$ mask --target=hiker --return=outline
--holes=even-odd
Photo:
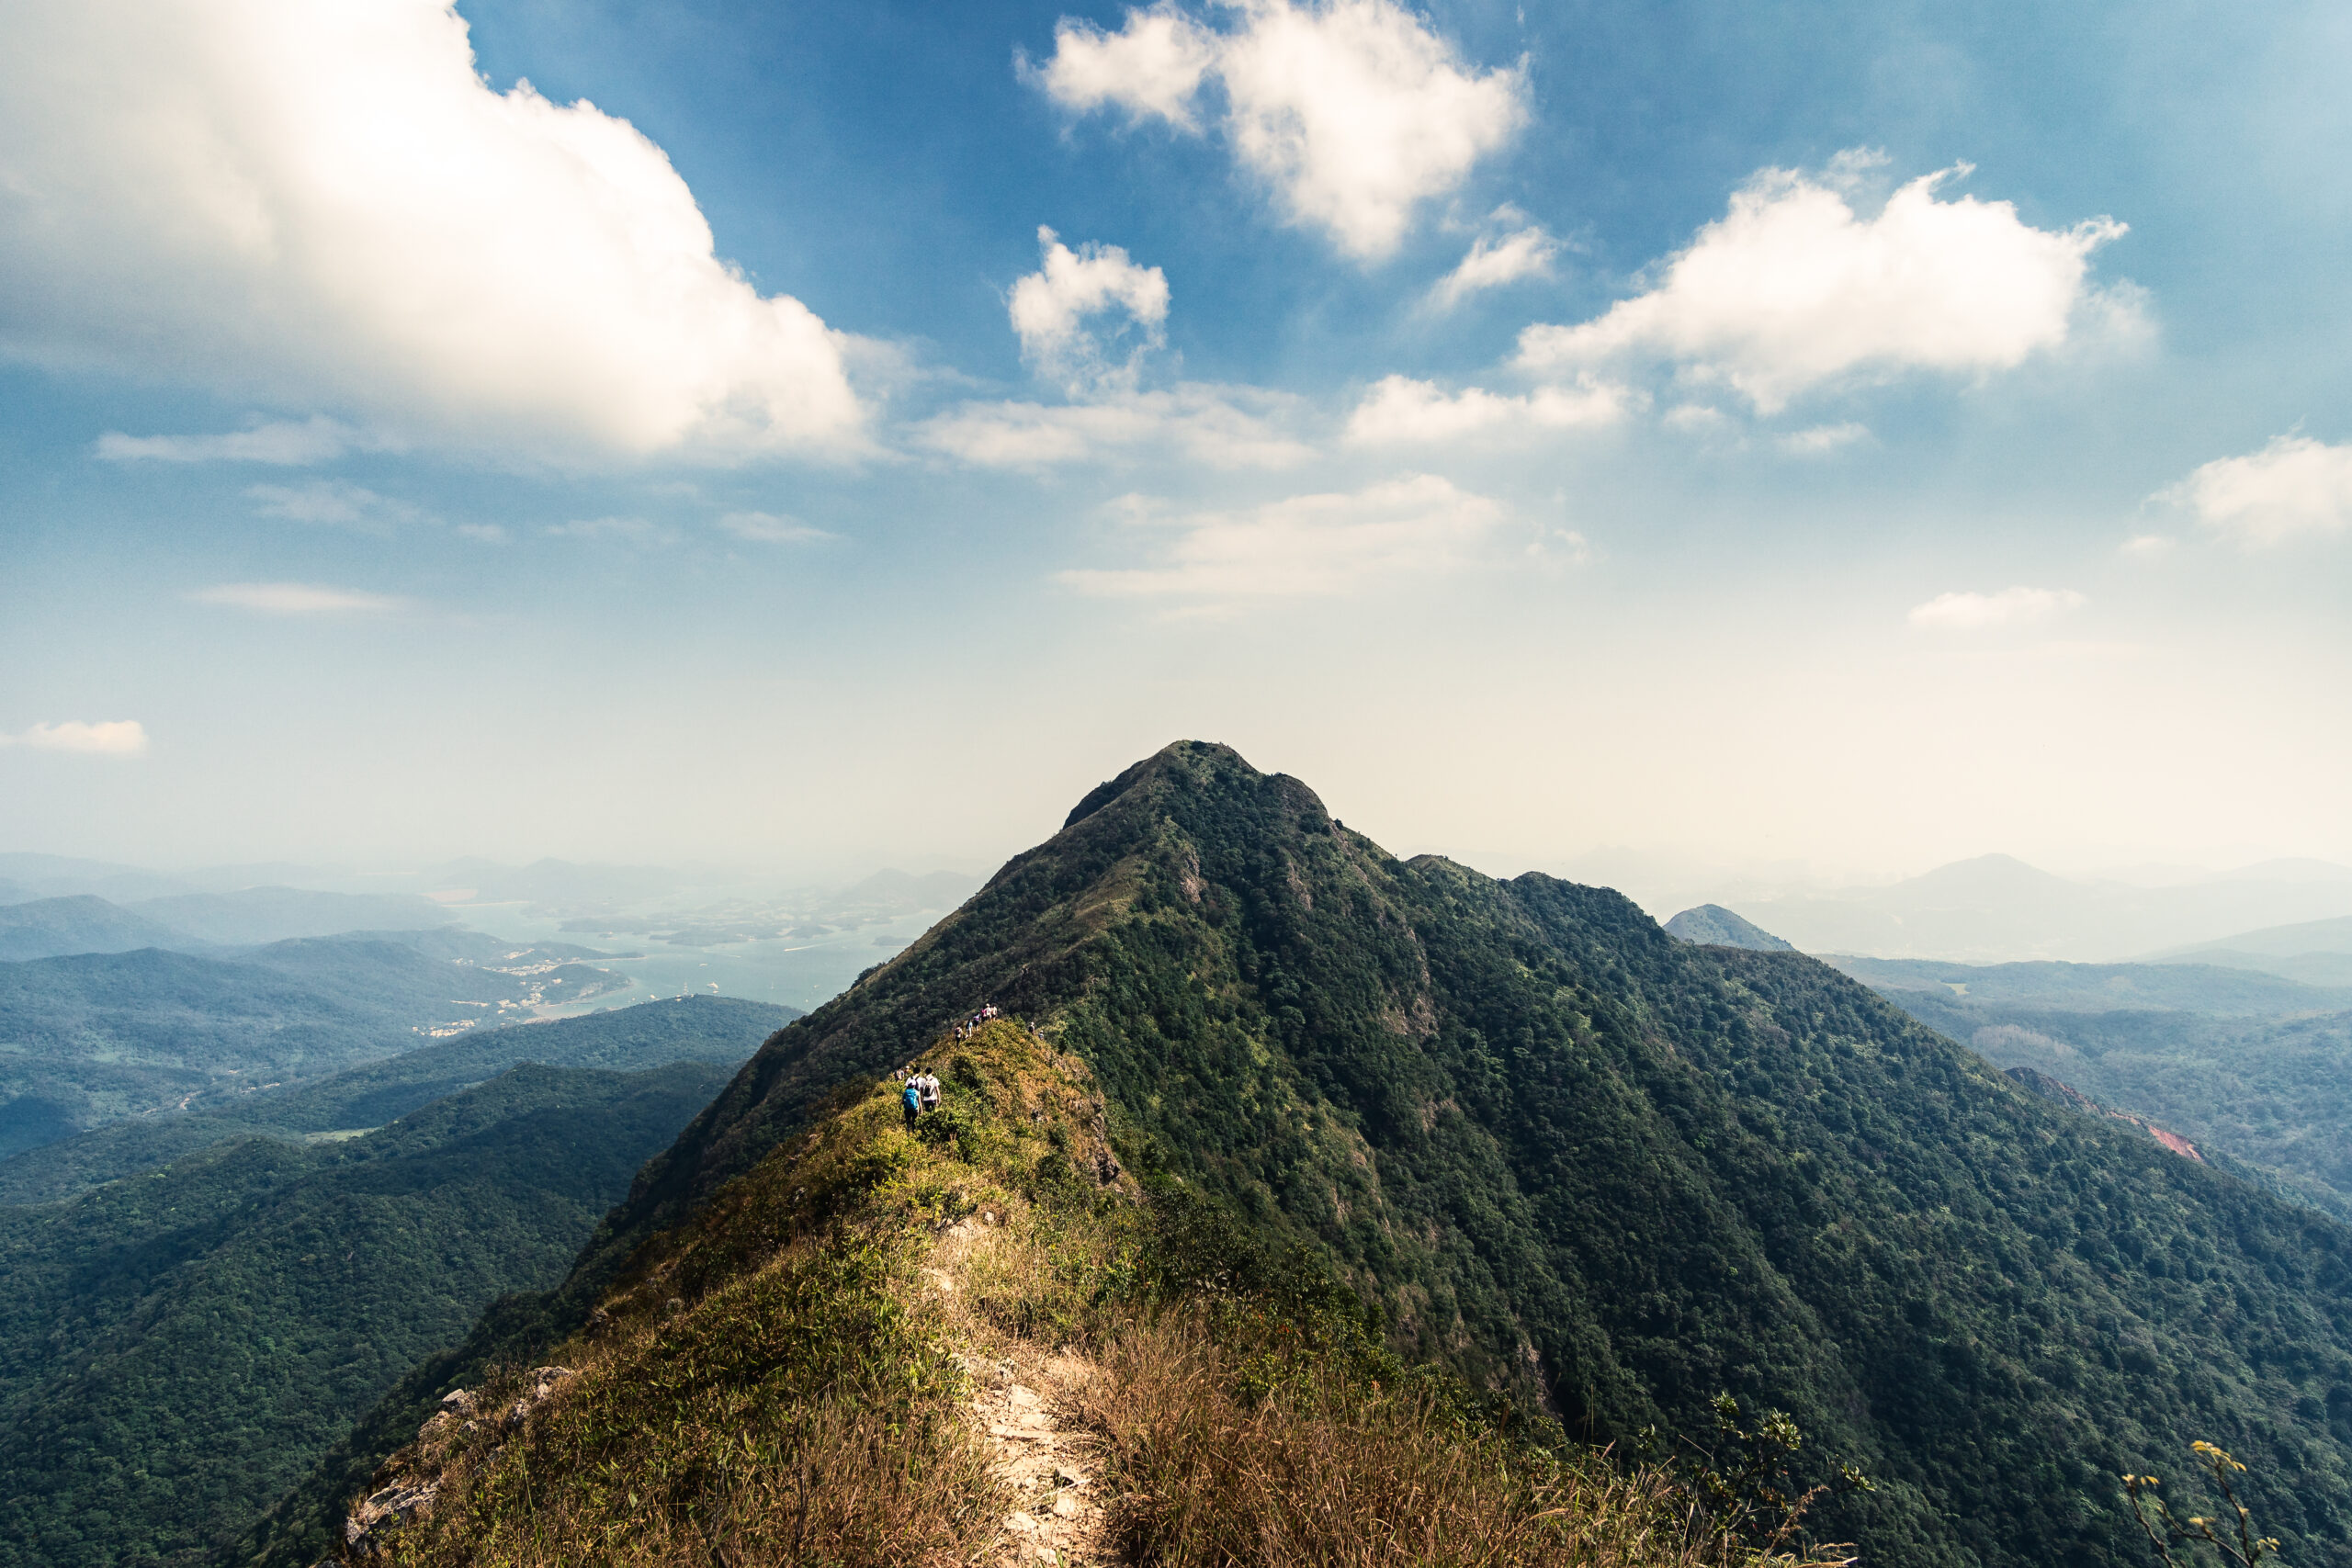
[[[925,1111],[935,1110],[938,1106],[941,1090],[940,1081],[935,1075],[926,1071],[922,1077],[922,1109]]]
[[[920,1077],[910,1074],[906,1081],[902,1095],[902,1105],[906,1125],[909,1131],[913,1131],[923,1104],[923,1090]]]

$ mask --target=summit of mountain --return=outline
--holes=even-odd
[[[187,935],[149,917],[130,911],[94,895],[71,895],[0,905],[0,961],[15,962],[80,953],[130,952],[141,948],[187,945]]]
[[[1879,1485],[1823,1505],[1826,1529],[1888,1564],[2134,1562],[2141,1542],[2112,1482],[2212,1439],[2249,1461],[2256,1517],[2304,1562],[2352,1565],[2352,1231],[2162,1149],[2130,1130],[2061,1112],[1851,980],[1804,954],[1679,942],[1623,896],[1532,874],[1501,883],[1434,854],[1401,861],[1335,819],[1303,782],[1256,771],[1228,747],[1180,741],[1089,792],[1050,840],[1017,856],[910,947],[772,1039],[637,1181],[552,1303],[537,1348],[483,1329],[510,1365],[605,1311],[618,1319],[660,1258],[680,1312],[745,1288],[753,1254],[695,1239],[716,1223],[744,1239],[794,1233],[786,1168],[910,1060],[953,1061],[942,1032],[991,1002],[1084,1072],[1117,1164],[1150,1187],[1198,1194],[1273,1244],[1301,1247],[1363,1303],[1395,1355],[1436,1364],[1596,1441],[1710,1433],[1717,1394],[1794,1414],[1815,1468],[1850,1459]],[[401,1441],[463,1366],[449,1364],[371,1429]]]
[[[1895,883],[1871,895],[1873,902],[1896,903],[1922,900],[1959,907],[2004,907],[2018,899],[2078,899],[2096,895],[2092,888],[2033,866],[2016,857],[2001,853],[1989,853],[1940,865],[1926,873]]]
[[[1793,951],[1792,945],[1720,905],[1705,904],[1681,911],[1663,924],[1668,934],[1693,943],[1731,946],[1760,951]]]

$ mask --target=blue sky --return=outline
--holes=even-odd
[[[1996,849],[2061,865],[2350,857],[2352,424],[2342,262],[2352,231],[2341,7],[1387,5],[755,7],[258,1],[234,7],[105,3],[12,12],[0,77],[0,732],[11,847],[150,860],[728,857],[784,866],[995,857],[1045,834],[1085,786],[1179,734],[1221,739],[1301,777],[1389,845],[1543,863],[1609,845],[1883,875]]]

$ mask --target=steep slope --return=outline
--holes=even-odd
[[[1108,1146],[1104,1101],[1083,1065],[1014,1021],[1001,1020],[934,1039],[919,1059],[944,1080],[940,1106],[902,1127],[896,1081],[844,1087],[820,1122],[635,1259],[549,1365],[498,1367],[441,1398],[339,1530],[345,1559],[430,1568],[696,1568],[786,1562],[884,1568],[908,1563],[1156,1562],[1492,1568],[1833,1568],[1812,1553],[1749,1551],[1655,1465],[1625,1470],[1540,1424],[1521,1426],[1541,1447],[1499,1431],[1460,1383],[1410,1372],[1369,1342],[1351,1302],[1308,1258],[1267,1247],[1170,1182],[1147,1198]]]
[[[1966,997],[1887,986],[1882,994],[1895,1006],[2007,1069],[2030,1069],[2058,1078],[2109,1106],[2136,1113],[2193,1141],[2205,1154],[2274,1190],[2345,1220],[2352,1220],[2352,1011],[2266,1017],[2142,1008],[2094,1010],[2076,1006],[1983,999],[1973,984]]]
[[[646,1154],[666,1143],[724,1079],[725,1067],[685,1062],[639,1075],[524,1066],[359,1139],[307,1146],[267,1138],[232,1142],[62,1206],[0,1211],[0,1562],[8,1568],[70,1568],[188,1559],[272,1500],[421,1356],[456,1338],[493,1297],[560,1280],[579,1244]]]
[[[1810,958],[1679,943],[1621,896],[1530,874],[1503,885],[1434,856],[1401,863],[1335,821],[1298,781],[1258,773],[1226,748],[1179,744],[1089,794],[1052,840],[1010,862],[975,898],[899,957],[775,1038],[640,1180],[582,1260],[554,1316],[575,1323],[643,1243],[695,1213],[806,1124],[835,1085],[876,1078],[988,999],[1034,1021],[1102,1085],[1129,1166],[1217,1195],[1265,1233],[1313,1247],[1380,1314],[1391,1347],[1558,1414],[1577,1434],[1633,1439],[1647,1427],[1703,1434],[1718,1392],[1795,1411],[1822,1455],[1858,1459],[1881,1484],[1824,1517],[1883,1562],[1913,1564],[2137,1562],[2140,1546],[2111,1478],[2165,1465],[2196,1438],[2221,1441],[2255,1461],[2259,1515],[2307,1562],[2347,1563],[2346,1498],[2352,1494],[2352,1232],[2046,1103]]]

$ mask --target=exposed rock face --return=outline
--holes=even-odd
[[[351,1508],[344,1525],[345,1562],[375,1563],[390,1562],[393,1539],[400,1528],[429,1514],[439,1487],[437,1458],[458,1437],[481,1429],[485,1416],[478,1392],[457,1388],[443,1396],[438,1409],[419,1427],[418,1445],[397,1455],[377,1477],[380,1485]],[[509,1434],[521,1430],[532,1413],[577,1373],[568,1367],[547,1366],[534,1369],[521,1394],[496,1417],[499,1430]]]
[[[2105,1108],[2061,1080],[2030,1067],[2019,1066],[2007,1069],[2007,1076],[2037,1094],[2086,1114],[2122,1122],[2136,1127],[2170,1152],[2198,1163],[2208,1163],[2193,1143],[2132,1112]]]
[[[438,1486],[432,1483],[395,1483],[368,1495],[354,1507],[345,1525],[345,1545],[349,1557],[361,1562],[386,1562],[390,1557],[389,1537],[392,1529],[428,1511]]]

